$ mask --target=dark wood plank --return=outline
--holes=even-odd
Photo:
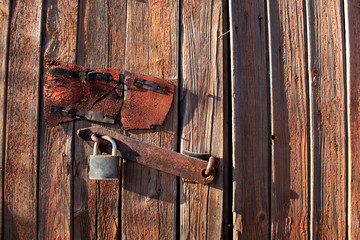
[[[180,239],[222,239],[224,230],[223,225],[223,194],[224,180],[223,169],[228,160],[224,158],[225,140],[224,103],[226,102],[224,92],[224,69],[223,40],[220,36],[223,32],[223,16],[224,12],[223,1],[217,0],[213,1],[203,0],[195,4],[193,1],[184,0],[181,9],[182,14],[181,19],[181,72],[180,105],[182,122],[181,149],[193,152],[207,152],[220,159],[221,163],[214,181],[209,185],[196,184],[182,181],[180,185]]]
[[[349,150],[349,172],[348,181],[350,193],[349,194],[348,219],[349,232],[348,239],[360,239],[360,178],[360,112],[359,108],[360,104],[360,85],[359,83],[360,69],[360,1],[350,0],[345,1],[345,21],[346,23],[345,28],[347,47],[346,45],[347,53],[346,51],[347,79],[348,87],[347,91],[349,102],[348,114]]]
[[[41,29],[42,1],[38,0],[29,2],[12,0],[10,43],[9,48],[9,62],[6,123],[5,164],[4,217],[4,239],[36,239],[37,235],[37,164],[38,152],[37,148],[38,144],[38,97],[40,74],[40,43]]]
[[[5,157],[4,149],[5,143],[5,127],[6,118],[5,120],[6,108],[6,94],[7,84],[8,62],[8,44],[9,32],[10,10],[10,2],[7,0],[0,2],[0,60],[1,58],[0,65],[0,166],[3,166],[3,162]],[[1,169],[0,174],[0,199],[3,199],[3,169]],[[0,236],[4,236],[2,234],[3,218],[1,217],[0,222]],[[1,200],[0,207],[0,217],[3,216],[3,204]]]
[[[74,167],[73,186],[74,201],[73,203],[74,239],[96,239],[96,219],[97,198],[98,192],[98,186],[97,182],[90,183],[88,176],[88,165],[89,155],[92,154],[92,149],[89,147],[84,145],[84,142],[79,138],[75,136],[74,149],[74,160],[73,169]],[[77,122],[75,124],[75,130],[83,127],[90,126],[90,124],[87,125],[83,123]]]
[[[75,156],[76,172],[74,182],[75,205],[74,222],[74,236],[83,239],[117,239],[119,235],[119,214],[120,188],[119,181],[99,181],[89,180],[87,171],[89,157],[92,153],[92,149],[89,148],[85,142],[78,138],[75,139]],[[126,1],[110,1],[100,0],[98,1],[85,1],[81,2],[79,19],[80,21],[78,45],[78,63],[92,69],[100,68],[117,67],[123,70],[125,48],[126,6]],[[79,122],[74,125],[76,129],[92,125],[90,123]],[[114,129],[119,129],[119,126],[115,126]]]
[[[271,208],[271,235],[273,239],[307,239],[309,235],[309,209],[308,205],[309,199],[309,169],[308,102],[308,88],[306,42],[306,34],[305,29],[306,19],[304,18],[305,8],[302,1],[291,1],[280,0],[276,1],[269,1],[270,39],[270,60],[271,96],[272,148],[272,169]]]
[[[346,166],[346,131],[344,69],[344,44],[343,7],[341,1],[309,0],[307,8],[309,48],[308,52],[310,56],[309,69],[310,110],[311,174],[312,189],[311,210],[312,234],[313,238],[346,239],[347,223],[346,206],[347,202],[346,183],[347,179]]]
[[[232,115],[233,161],[233,211],[234,239],[264,239],[269,238],[269,140],[270,135],[269,128],[269,91],[267,73],[267,45],[265,11],[264,0],[251,1],[231,0],[230,5],[231,50],[232,98]]]
[[[72,192],[72,157],[73,123],[65,123],[55,127],[42,127],[40,146],[40,153],[39,194],[39,218],[38,237],[41,239],[69,239],[72,235]],[[45,1],[44,9],[45,33],[43,43],[44,59],[55,59],[61,61],[75,63],[78,7],[77,7],[78,1],[73,0],[69,2],[55,1]],[[44,112],[42,115],[42,126],[45,126]]]
[[[166,80],[177,86],[178,74],[178,2],[167,0],[133,1],[129,0],[127,4],[126,61],[126,71],[152,75]],[[177,192],[176,177],[171,175],[141,166],[135,163],[125,161],[123,165],[121,223],[122,239],[176,239],[176,196]],[[177,130],[177,96],[174,97],[173,105],[162,127],[157,127],[152,131],[130,131],[130,136],[161,147],[176,150]]]

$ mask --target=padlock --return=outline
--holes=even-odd
[[[98,155],[99,149],[99,143],[95,142],[94,146],[93,155],[90,156],[90,162],[89,179],[98,180],[113,180],[118,179],[119,156],[116,156],[117,149],[115,140],[107,136],[102,136],[101,138],[108,141],[112,144],[112,155]]]

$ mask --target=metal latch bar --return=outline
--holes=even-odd
[[[219,162],[216,158],[210,156],[209,162],[201,159],[188,156],[169,150],[151,145],[134,139],[105,128],[96,126],[94,127],[79,129],[77,134],[93,147],[94,143],[92,137],[94,134],[100,136],[108,136],[112,138],[116,141],[118,151],[120,156],[125,159],[131,161],[136,162],[145,166],[184,178],[194,182],[205,184],[210,183],[214,179]],[[100,147],[100,150],[104,152],[111,153],[111,148],[107,147]]]
[[[166,88],[165,85],[158,83],[150,81],[140,78],[136,77],[133,84],[138,87],[141,88],[152,91],[159,93],[165,93]]]
[[[84,120],[99,122],[108,123],[114,124],[116,116],[97,112],[81,110],[73,108],[67,108],[67,107],[51,105],[50,113],[54,114],[58,114],[65,117],[69,117]]]

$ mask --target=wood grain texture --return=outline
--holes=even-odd
[[[65,123],[55,127],[42,127],[40,145],[39,200],[39,218],[38,237],[41,239],[70,239],[72,235],[72,157],[73,123]],[[43,51],[45,59],[55,59],[61,61],[73,63],[75,62],[77,28],[78,5],[78,1],[45,1],[44,10],[44,28]],[[41,126],[46,126],[43,112]]]
[[[119,235],[119,214],[120,188],[119,181],[93,181],[88,179],[88,160],[92,151],[83,140],[76,138],[75,143],[75,158],[76,170],[74,182],[75,206],[74,225],[74,236],[84,239],[117,239]],[[97,68],[118,67],[123,71],[125,45],[124,38],[126,14],[126,1],[112,1],[100,0],[98,1],[81,1],[79,21],[78,54],[77,63],[85,66],[89,68]],[[76,129],[93,125],[85,122],[79,122],[74,125]],[[114,129],[119,129],[119,126],[115,126]]]
[[[231,54],[232,94],[232,120],[233,154],[233,215],[234,239],[264,239],[269,238],[269,222],[270,218],[269,201],[269,139],[270,135],[269,128],[269,91],[267,73],[267,47],[265,11],[265,5],[264,0],[250,1],[230,0],[230,22],[231,34],[230,43],[232,50]]]
[[[99,196],[100,192],[99,181],[95,181],[89,180],[88,174],[89,164],[89,157],[93,152],[91,148],[82,140],[77,137],[75,139],[75,157],[74,162],[75,166],[74,185],[74,237],[77,239],[97,239],[99,234],[98,229],[98,219],[104,216],[98,216],[99,208],[101,205]],[[98,1],[82,1],[79,6],[79,21],[77,53],[77,63],[86,67],[94,69],[101,68],[105,68],[107,64],[108,54],[108,37],[106,0],[100,0]],[[83,121],[75,122],[75,129],[91,126],[91,123]],[[111,236],[113,232],[111,227],[116,222],[109,222],[110,228],[108,233],[105,229],[101,229],[103,234]],[[117,214],[111,221],[114,219],[117,221]]]
[[[38,0],[30,3],[22,1],[12,1],[10,29],[9,64],[7,98],[5,159],[4,222],[4,239],[36,239],[37,235],[37,164],[38,152],[37,148],[38,144],[38,107],[39,99],[38,95],[40,75],[40,45],[41,27],[42,1]]]
[[[97,235],[98,239],[118,239],[121,233],[120,226],[121,223],[120,214],[121,183],[121,176],[120,174],[119,181],[100,181],[99,184],[98,208],[97,219]],[[113,67],[120,68],[120,72],[124,72],[125,53],[126,39],[125,30],[126,32],[126,0],[117,1],[115,0],[106,1],[106,14],[107,28],[108,33],[107,38],[107,67]],[[119,126],[111,126],[114,130],[119,131]],[[121,168],[118,173],[121,173]]]
[[[92,149],[88,146],[79,138],[75,136],[74,149],[74,161],[73,165],[74,169],[73,177],[74,205],[73,213],[74,219],[74,239],[97,239],[97,209],[99,205],[98,201],[99,189],[99,185],[98,181],[90,181],[88,176],[89,166],[89,156],[93,153]],[[79,4],[78,19],[78,27],[76,57],[76,63],[92,69],[105,68],[107,57],[107,32],[103,24],[106,24],[104,12],[106,13],[104,6],[106,1],[83,1]],[[75,123],[75,129],[91,126],[90,122],[79,121]]]
[[[224,118],[224,104],[226,96],[224,94],[224,82],[223,65],[224,61],[223,48],[223,38],[219,37],[223,32],[223,2],[219,0],[211,1],[204,0],[199,2],[184,0],[181,9],[182,14],[181,19],[181,70],[180,107],[182,121],[181,151],[186,150],[193,152],[206,152],[218,158],[221,162],[215,180],[209,185],[201,185],[188,182],[184,180],[180,183],[180,239],[222,239],[224,230],[223,223],[223,192],[224,180],[223,169],[227,160],[224,156],[224,129],[225,125]]]
[[[127,1],[127,14],[125,66],[127,71],[151,75],[165,80],[177,86],[178,74],[178,2],[169,0],[131,1]],[[122,239],[175,239],[176,233],[176,196],[177,192],[176,177],[125,160],[123,167],[121,221]],[[129,132],[130,136],[151,144],[169,149],[176,150],[177,130],[177,95],[175,95],[172,106],[163,126],[158,127],[154,130],[135,131]]]
[[[345,239],[347,226],[346,205],[347,201],[346,186],[347,173],[346,168],[346,117],[344,69],[344,44],[343,7],[340,1],[317,1],[307,0],[308,27],[309,79],[310,101],[310,128],[311,146],[310,150],[311,160],[312,203],[311,216],[312,228],[312,237],[322,239]]]
[[[308,97],[307,76],[306,34],[305,29],[306,20],[304,16],[306,10],[302,1],[289,1],[280,0],[276,1],[268,1],[269,16],[270,54],[271,99],[272,151],[271,216],[271,239],[308,239],[309,235],[309,195],[308,191],[309,187],[309,149],[308,108],[307,101]]]
[[[121,205],[120,201],[121,197],[121,175],[120,176],[118,181],[100,181],[99,183],[97,223],[97,239],[119,239],[121,232],[120,226],[121,222],[120,215],[120,209]],[[120,72],[124,72],[126,37],[126,0],[108,0],[106,3],[106,14],[107,26],[106,30],[108,31],[107,40],[108,45],[107,48],[107,67],[115,67],[120,69]],[[111,126],[115,131],[119,132],[119,126]],[[121,168],[120,167],[119,174],[121,174]]]
[[[347,76],[348,111],[349,152],[349,181],[348,181],[350,193],[349,194],[348,217],[349,221],[348,226],[349,226],[348,239],[360,239],[360,170],[359,166],[360,162],[360,87],[359,83],[360,71],[360,5],[359,1],[351,0],[347,0],[345,3],[346,40],[347,44],[346,48],[347,50],[346,54]]]
[[[0,173],[0,199],[3,199],[3,189],[4,185],[3,178],[3,166],[5,155],[4,151],[5,143],[5,131],[6,127],[5,125],[6,119],[6,102],[8,67],[8,43],[9,33],[10,11],[10,2],[7,0],[3,1],[0,1],[0,60],[1,58],[0,65],[0,164],[1,168]],[[4,236],[2,234],[3,218],[1,217],[0,222],[0,236]],[[3,203],[1,200],[0,207],[0,217],[3,216]]]

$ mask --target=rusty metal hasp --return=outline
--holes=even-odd
[[[77,134],[93,147],[95,140],[100,146],[100,150],[103,152],[111,153],[114,148],[103,144],[103,143],[107,143],[100,138],[103,137],[111,138],[115,140],[117,149],[121,158],[141,164],[145,166],[184,178],[194,182],[205,184],[209,183],[214,179],[219,162],[215,157],[208,155],[208,161],[182,154],[169,150],[157,147],[134,139],[102,127],[91,127],[78,130]]]
[[[174,87],[166,81],[152,76],[126,72],[122,74],[118,68],[100,69],[94,70],[88,69],[82,66],[51,60],[45,60],[46,71],[45,75],[44,94],[44,108],[46,121],[48,125],[53,126],[59,123],[79,119],[112,124],[117,123],[121,124],[125,130],[134,129],[148,129],[155,125],[162,125],[173,101]]]

